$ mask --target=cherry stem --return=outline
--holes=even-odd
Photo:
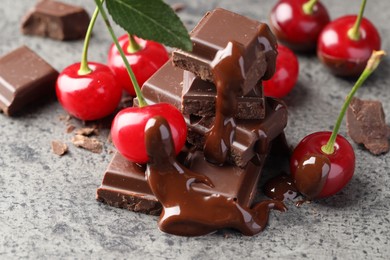
[[[356,92],[365,81],[375,70],[378,66],[380,62],[382,57],[387,54],[383,50],[377,51],[374,50],[370,58],[367,63],[366,67],[353,87],[350,92],[347,96],[339,115],[336,122],[335,126],[329,139],[326,145],[322,146],[321,149],[325,154],[333,154],[334,150],[334,145],[343,119],[347,109],[353,97]]]
[[[318,1],[319,0],[310,0],[308,1],[302,6],[303,10],[306,15],[312,15],[313,13],[313,9],[315,5]]]
[[[103,7],[101,2],[99,0],[95,0],[96,5],[100,12],[107,28],[110,34],[115,45],[118,50],[125,65],[137,96],[139,107],[143,107],[148,105],[142,94],[139,86],[133,71],[125,55],[125,54],[120,45],[110,23],[108,19],[108,17]]]
[[[88,49],[90,40],[92,33],[93,28],[96,21],[97,17],[99,13],[99,9],[97,8],[96,8],[91,18],[86,34],[84,42],[83,50],[81,60],[80,67],[78,71],[78,75],[83,76],[81,75],[86,75],[92,72],[88,65]],[[101,0],[102,3],[105,0]]]
[[[129,44],[127,48],[127,52],[130,53],[135,53],[141,50],[142,50],[142,48],[135,39],[134,35],[133,35],[129,33],[128,35],[129,39]]]
[[[362,0],[360,11],[358,16],[354,25],[351,29],[348,30],[348,36],[351,40],[355,40],[356,41],[360,40],[361,35],[360,34],[360,27],[364,12],[366,4],[366,0]]]

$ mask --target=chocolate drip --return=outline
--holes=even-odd
[[[215,58],[212,63],[212,70],[214,77],[214,81],[217,89],[216,112],[215,120],[213,126],[207,136],[204,147],[205,156],[207,160],[216,164],[222,164],[225,162],[228,155],[234,134],[236,125],[233,117],[237,109],[237,97],[242,95],[242,86],[245,80],[244,73],[244,61],[242,55],[244,49],[242,45],[236,42],[229,42],[224,50],[218,51]]]
[[[324,155],[318,154],[309,154],[304,156],[300,162],[298,163],[296,172],[294,176],[296,186],[300,193],[309,199],[313,199],[317,197],[320,193],[327,179],[330,169],[330,162],[328,158]]]
[[[212,188],[213,185],[210,179],[203,175],[192,171],[180,164],[175,158],[173,141],[170,132],[169,126],[164,118],[158,116],[149,120],[145,128],[145,138],[146,148],[150,161],[147,166],[146,177],[148,183],[152,191],[163,207],[162,213],[159,220],[159,227],[162,231],[176,235],[191,236],[195,236],[207,234],[222,228],[233,228],[238,230],[245,235],[253,235],[258,233],[263,230],[268,220],[269,210],[274,209],[281,211],[286,211],[285,205],[281,202],[273,200],[267,200],[257,204],[252,208],[241,205],[237,202],[237,198],[224,196],[216,193],[210,195],[206,195],[193,189],[192,185],[196,183],[202,183]]]
[[[262,78],[262,80],[268,80],[274,75],[276,67],[276,58],[278,53],[277,50],[277,42],[275,37],[271,31],[269,27],[264,24],[262,24],[259,28],[258,35],[258,39],[257,37],[258,42],[263,49],[262,50],[265,54],[265,58],[267,65],[266,70]]]

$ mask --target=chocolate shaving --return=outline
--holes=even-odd
[[[75,146],[83,148],[90,151],[94,153],[101,153],[103,149],[103,145],[100,141],[95,138],[88,137],[78,134],[77,134],[72,138],[72,142]]]
[[[389,127],[385,121],[385,116],[382,105],[380,101],[362,100],[354,98],[350,104],[347,111],[347,126],[349,135],[356,143],[361,144],[373,154],[378,155],[383,153],[387,153],[390,149],[389,136]]]
[[[76,127],[74,125],[70,124],[68,124],[66,129],[66,133],[70,133],[73,132]]]
[[[95,126],[93,127],[87,127],[81,128],[76,130],[75,133],[77,135],[89,136],[94,135],[98,135],[98,130]]]
[[[67,153],[68,149],[68,146],[64,143],[60,141],[56,140],[53,140],[51,143],[52,152],[57,155],[61,156]]]

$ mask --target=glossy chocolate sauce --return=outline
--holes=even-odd
[[[212,63],[212,70],[217,91],[216,110],[214,123],[206,138],[204,149],[204,153],[207,160],[213,163],[221,165],[226,161],[234,135],[236,124],[233,117],[237,109],[237,97],[242,95],[242,85],[245,80],[243,73],[244,69],[244,61],[242,55],[244,50],[242,45],[236,42],[229,42],[225,48],[217,53],[215,58]]]
[[[192,186],[196,183],[202,183],[212,188],[214,186],[211,180],[207,177],[201,174],[190,170],[182,165],[176,160],[175,155],[173,142],[168,124],[164,118],[158,116],[149,120],[145,128],[145,137],[146,149],[150,160],[147,166],[146,174],[146,178],[151,190],[163,207],[162,213],[159,220],[159,227],[162,231],[176,235],[191,236],[204,235],[223,228],[230,228],[237,229],[245,235],[253,235],[258,233],[263,230],[267,222],[270,209],[274,209],[285,212],[286,208],[283,203],[275,200],[268,200],[261,202],[250,208],[239,204],[236,197],[227,197],[217,193],[207,195],[193,189]]]
[[[320,194],[327,179],[330,169],[330,162],[328,158],[324,155],[320,154],[308,154],[303,157],[300,163],[299,161],[294,178],[295,184],[300,193],[304,195],[308,199],[314,199]]]
[[[263,188],[263,191],[266,196],[272,199],[283,201],[290,199],[291,200],[295,199],[298,195],[298,189],[297,189],[293,178],[289,175],[285,174],[281,174],[267,181]]]

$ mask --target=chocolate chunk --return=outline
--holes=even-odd
[[[51,142],[51,147],[54,154],[61,156],[65,154],[68,150],[68,148],[66,144],[60,141],[56,140],[55,140]]]
[[[83,148],[90,151],[94,153],[101,153],[103,148],[103,146],[101,142],[95,138],[85,137],[87,136],[77,134],[72,138],[72,142],[75,146]]]
[[[10,116],[14,115],[28,104],[43,98],[54,96],[55,83],[59,73],[51,66],[34,52],[26,46],[22,46],[0,58],[0,108],[5,114]]]
[[[50,0],[44,0],[38,2],[25,16],[22,20],[21,25],[21,30],[23,34],[47,37],[57,40],[72,40],[81,39],[85,36],[90,20],[88,13],[81,7]]]
[[[245,51],[243,57],[244,75],[246,79],[243,90],[243,96],[250,92],[260,79],[268,79],[274,74],[275,68],[275,61],[277,53],[276,48],[277,44],[274,36],[267,25],[259,22],[226,10],[219,8],[206,14],[193,30],[190,34],[193,44],[193,48],[192,52],[187,52],[180,50],[173,51],[173,61],[175,65],[183,69],[191,72],[205,80],[213,82],[213,77],[211,69],[211,63],[218,51],[224,49],[230,41],[235,41],[243,45]]]
[[[184,70],[183,81],[182,108],[182,114],[200,116],[215,116],[216,89],[214,84],[210,82],[202,80],[201,78],[190,72]],[[260,81],[257,86],[245,96],[237,97],[237,111],[234,117],[240,119],[262,119],[265,115],[265,100],[263,94],[263,90]]]
[[[283,133],[283,130],[287,124],[287,109],[282,101],[266,97],[265,107],[266,117],[260,120],[236,120],[236,130],[233,139],[229,161],[239,166],[243,167],[257,154],[267,154],[271,141],[278,136]],[[143,84],[142,91],[144,97],[149,104],[164,102],[169,103],[175,106],[179,109],[181,108],[181,97],[183,89],[183,72],[180,68],[174,67],[169,61],[164,65],[150,78]],[[185,115],[188,131],[188,135],[187,140],[199,149],[203,149],[205,137],[210,130],[214,121],[214,117],[202,117]],[[138,100],[134,98],[134,104],[138,105]]]
[[[131,162],[126,159],[118,152],[116,152],[106,171],[101,185],[97,191],[97,199],[112,206],[118,207],[150,214],[157,215],[161,212],[161,205],[155,197],[145,179],[145,167]],[[242,205],[249,206],[252,204],[257,188],[257,184],[263,164],[257,164],[257,161],[249,162],[245,168],[240,168],[236,166],[226,165],[222,167],[216,166],[204,160],[204,154],[197,150],[196,152],[179,156],[181,163],[188,166],[188,168],[194,171],[200,172],[209,178],[214,183],[215,187],[213,188],[201,183],[195,183],[191,186],[198,192],[205,194],[218,194],[236,199]]]
[[[389,137],[390,139],[389,128],[385,121],[385,116],[382,105],[379,101],[361,100],[357,98],[353,98],[347,110],[347,126],[349,135],[357,144],[362,144],[372,153],[376,155],[388,152],[390,150]]]

